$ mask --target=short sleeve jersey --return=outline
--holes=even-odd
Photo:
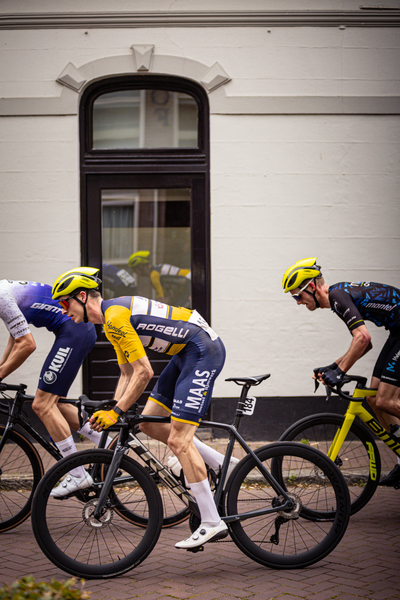
[[[329,299],[331,308],[346,324],[349,330],[352,331],[364,324],[365,320],[370,321],[379,327],[384,326],[387,330],[400,326],[400,290],[389,285],[371,282],[359,282],[355,283],[341,282],[329,287]]]
[[[203,329],[214,339],[218,337],[203,318],[195,311],[180,307],[173,307],[157,301],[137,296],[125,297],[117,298],[103,301],[101,308],[105,318],[104,330],[107,338],[113,345],[118,359],[118,364],[131,363],[145,356],[145,348],[170,355],[174,355],[181,351],[189,341]]]
[[[37,328],[45,327],[52,332],[59,328],[62,323],[70,318],[62,314],[62,310],[59,304],[52,299],[52,288],[48,285],[36,282],[26,281],[0,280],[0,317],[4,322],[9,332],[14,338],[18,338],[31,332],[28,324],[32,324]]]

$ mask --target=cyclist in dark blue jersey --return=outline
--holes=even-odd
[[[76,451],[70,427],[97,443],[100,437],[98,433],[91,430],[88,423],[79,430],[79,421],[76,407],[66,404],[58,405],[58,398],[67,396],[69,389],[79,370],[85,357],[95,345],[96,334],[94,325],[89,323],[75,324],[70,318],[63,314],[59,304],[52,299],[50,286],[38,282],[24,281],[0,280],[0,317],[4,322],[9,334],[7,346],[0,362],[0,381],[15,371],[36,350],[36,344],[29,325],[39,328],[45,327],[55,335],[54,343],[42,366],[38,385],[32,407],[45,426],[63,456]],[[70,481],[75,480],[75,487],[86,487],[90,484],[83,469],[79,468],[70,473]],[[60,495],[61,490],[53,495]],[[64,493],[69,493],[65,487]]]
[[[98,270],[86,266],[63,273],[56,281],[53,287],[53,298],[58,300],[65,312],[78,323],[86,319],[95,324],[102,324],[107,338],[112,344],[116,353],[120,370],[120,376],[115,393],[116,406],[110,411],[102,410],[95,413],[91,419],[92,426],[98,431],[115,423],[141,396],[153,375],[153,371],[146,353],[146,348],[172,357],[160,375],[142,413],[148,415],[171,416],[170,423],[142,423],[141,430],[146,434],[167,444],[179,461],[198,505],[201,515],[201,525],[189,538],[176,544],[176,548],[187,549],[195,548],[209,541],[226,537],[228,531],[227,526],[220,516],[214,501],[206,471],[205,460],[213,469],[220,467],[224,459],[223,455],[194,437],[200,420],[204,418],[211,400],[214,383],[223,367],[225,359],[225,348],[220,338],[196,311],[137,296],[103,300],[98,289],[101,281],[96,277]],[[232,469],[237,459],[230,459]]]
[[[345,323],[352,336],[352,341],[348,351],[329,366],[321,367],[316,370],[316,374],[327,386],[339,383],[343,376],[355,363],[361,357],[372,348],[371,337],[364,322],[369,320],[379,327],[385,327],[389,332],[388,338],[380,353],[373,370],[370,387],[377,389],[377,396],[368,400],[382,426],[393,435],[400,437],[400,290],[390,285],[372,282],[343,282],[328,286],[322,276],[321,269],[316,263],[316,257],[299,260],[285,272],[283,279],[283,290],[289,292],[299,305],[305,305],[310,312],[320,308],[331,308]],[[381,485],[393,486],[400,481],[400,461],[386,478],[380,480]]]
[[[130,273],[124,269],[108,263],[102,263],[102,274],[105,300],[106,299],[127,295],[132,296],[137,294],[137,287],[135,277]]]

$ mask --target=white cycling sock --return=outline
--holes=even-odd
[[[82,435],[86,438],[92,441],[97,446],[99,445],[102,434],[102,432],[98,432],[90,428],[89,422],[85,422],[81,428],[77,430],[77,433]],[[113,439],[108,435],[105,448],[107,448]]]
[[[198,482],[190,483],[191,490],[198,504],[201,516],[201,523],[206,526],[211,527],[217,526],[220,522],[221,518],[217,510],[211,490],[208,479]]]
[[[194,435],[193,441],[199,453],[202,457],[205,463],[209,465],[212,469],[217,470],[222,464],[224,459],[224,455],[204,443],[195,436]]]
[[[76,452],[76,447],[72,435],[67,438],[56,443],[59,450],[63,457],[68,456]],[[71,475],[78,478],[85,476],[85,470],[83,466],[70,470]]]

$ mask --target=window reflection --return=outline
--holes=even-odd
[[[102,190],[102,226],[103,292],[106,299],[123,295],[133,295],[137,294],[174,305],[191,307],[191,239],[190,216],[191,189],[128,189],[122,190]]]
[[[118,148],[125,149],[148,148],[198,148],[197,131],[198,118],[196,102],[193,97],[187,94],[158,89],[144,90],[131,89],[103,94],[96,99],[93,105],[93,149],[107,149]]]

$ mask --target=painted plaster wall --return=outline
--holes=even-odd
[[[301,257],[317,255],[328,282],[365,279],[382,281],[400,286],[399,257],[399,117],[390,115],[223,114],[223,101],[213,111],[213,93],[229,97],[281,97],[394,96],[399,94],[399,30],[375,28],[240,28],[107,29],[0,31],[0,82],[2,98],[59,97],[63,88],[55,80],[69,61],[77,67],[107,56],[131,55],[131,44],[155,44],[155,54],[184,57],[211,66],[217,60],[232,79],[222,88],[210,94],[211,134],[212,322],[227,346],[227,364],[215,391],[217,396],[231,396],[233,384],[225,384],[223,377],[271,372],[273,378],[258,390],[261,395],[309,395],[312,390],[310,376],[312,367],[330,362],[345,352],[351,340],[344,325],[329,310],[309,314],[281,292],[281,277],[287,267]],[[78,116],[32,116],[0,117],[0,228],[0,278],[36,279],[50,284],[59,273],[78,264],[80,256],[78,134]],[[12,378],[29,383],[31,393],[36,386],[38,371],[53,337],[47,331],[33,331],[39,349]],[[375,348],[353,371],[368,375],[386,334],[371,326]],[[16,11],[34,11],[32,3],[13,3]],[[4,326],[0,326],[0,347],[5,347],[7,337]],[[78,379],[71,394],[81,390]],[[120,1],[114,9],[127,9]],[[4,1],[2,12],[11,12]],[[245,7],[259,9],[259,2]]]

